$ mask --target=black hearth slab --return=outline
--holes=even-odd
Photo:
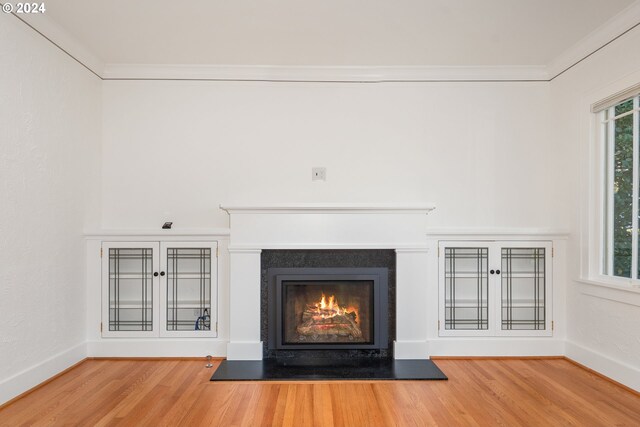
[[[211,377],[211,381],[268,381],[325,380],[447,380],[446,375],[429,359],[418,360],[370,359],[351,360],[344,362],[338,360],[329,365],[326,359],[283,360],[273,359],[266,359],[261,361],[223,361]]]

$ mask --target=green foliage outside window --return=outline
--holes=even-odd
[[[614,148],[613,219],[613,276],[631,277],[632,255],[632,211],[633,184],[633,114],[615,120]],[[625,112],[630,111],[633,107],[633,99],[617,105],[614,112],[616,116]]]

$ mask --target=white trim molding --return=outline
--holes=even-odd
[[[394,249],[427,247],[425,233],[428,213],[435,209],[433,205],[425,203],[387,204],[321,203],[290,203],[288,204],[224,204],[219,207],[230,215],[231,231],[230,240],[232,249],[281,249],[294,248],[298,249],[363,248],[387,248]]]
[[[394,213],[420,213],[427,214],[436,208],[434,205],[425,203],[421,204],[367,204],[345,203],[282,203],[278,204],[221,204],[219,208],[230,214],[316,214],[340,213],[338,214],[353,213],[361,214]]]
[[[630,365],[626,363],[616,360],[598,352],[574,342],[568,341],[565,344],[565,356],[570,359],[626,386],[640,392],[640,370],[636,367]]]
[[[430,252],[430,248],[427,246],[422,247],[422,246],[418,247],[418,246],[413,247],[411,246],[403,247],[396,245],[395,250],[396,253],[426,253]]]
[[[545,66],[373,66],[313,66],[241,65],[215,65],[127,64],[106,64],[102,75],[105,80],[137,79],[162,80],[267,81],[302,82],[354,82],[369,83],[402,82],[503,81],[547,81],[549,77]]]
[[[104,62],[95,55],[85,46],[51,18],[45,14],[21,14],[11,13],[15,18],[20,20],[29,26],[64,52],[98,77],[102,79],[102,75],[105,66]]]
[[[550,79],[553,79],[577,63],[599,50],[606,45],[636,26],[640,23],[640,1],[636,1],[613,17],[602,25],[551,61],[546,67]]]
[[[86,231],[84,234],[85,239],[111,240],[115,239],[124,240],[135,238],[140,240],[140,238],[147,239],[161,240],[171,238],[228,238],[230,234],[230,228],[210,228],[208,229],[157,229],[105,230],[96,230]]]
[[[228,247],[228,252],[232,254],[236,253],[245,254],[259,254],[262,252],[262,248],[245,247],[247,248],[239,247]]]
[[[77,363],[81,361],[87,357],[87,346],[85,341],[64,351],[54,355],[41,362],[14,375],[0,382],[0,404],[4,403],[27,391],[49,379]]]
[[[426,234],[428,239],[445,240],[471,240],[483,239],[490,240],[494,239],[507,240],[567,240],[570,235],[570,231],[563,229],[531,228],[484,228],[480,227],[476,228],[448,228],[428,228]]]
[[[640,1],[636,1],[547,64],[527,65],[465,65],[457,66],[435,65],[355,66],[310,66],[258,65],[194,64],[143,64],[105,63],[63,28],[45,15],[11,14],[22,21],[102,80],[199,80],[222,81],[312,82],[341,82],[364,83],[407,82],[548,82],[640,24]]]
[[[398,253],[425,252],[429,252],[430,249],[426,246],[422,246],[397,244],[391,244],[387,242],[373,243],[366,242],[364,243],[328,243],[324,244],[314,243],[264,243],[259,248],[253,245],[234,245],[229,247],[228,250],[231,253],[259,253],[262,249],[283,250],[291,249],[302,250],[340,250],[363,249],[393,249]]]
[[[443,357],[522,357],[538,356],[542,357],[553,356],[563,356],[565,353],[565,341],[557,339],[549,339],[548,337],[532,338],[490,338],[486,337],[474,338],[449,338],[445,339],[436,339],[428,341],[430,356]]]
[[[227,354],[227,340],[219,338],[204,338],[186,339],[170,338],[138,339],[126,338],[122,339],[115,338],[102,339],[87,341],[87,357],[201,357],[203,358],[208,355],[215,357],[225,357]]]
[[[640,306],[640,286],[634,285],[619,285],[602,281],[585,280],[581,279],[575,281],[580,285],[580,292],[585,295],[631,305]]]
[[[607,284],[611,285],[631,288],[632,282],[627,279],[603,275],[605,238],[607,226],[606,221],[605,181],[606,174],[605,161],[607,154],[607,147],[605,139],[605,127],[602,122],[601,113],[592,113],[591,109],[593,105],[613,94],[629,89],[640,81],[640,71],[635,71],[609,83],[595,88],[583,94],[580,100],[581,122],[585,125],[581,128],[580,135],[581,139],[586,144],[580,144],[579,161],[580,165],[579,218],[579,247],[580,255],[579,276],[576,280],[583,284],[607,287]],[[640,2],[638,2],[638,12],[640,20]]]

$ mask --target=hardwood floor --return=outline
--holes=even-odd
[[[0,410],[0,426],[34,425],[125,426],[393,426],[451,425],[460,426],[559,426],[566,425],[583,426],[640,425],[640,395],[628,391],[563,359],[512,360],[437,360],[436,364],[449,376],[449,381],[259,383],[249,382],[214,383],[207,381],[214,370],[204,368],[205,361],[179,360],[88,360],[56,379]]]

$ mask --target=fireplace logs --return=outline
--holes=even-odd
[[[269,346],[274,349],[339,350],[379,349],[387,347],[387,284],[388,270],[384,268],[321,268],[293,269],[270,269],[269,274],[274,279],[272,291],[269,295],[269,320],[273,333],[270,337]]]
[[[336,337],[346,337],[351,340],[355,340],[362,337],[362,332],[358,322],[358,311],[354,307],[342,308],[338,303],[337,299],[333,295],[329,297],[328,302],[324,293],[321,299],[318,303],[306,305],[305,309],[301,317],[301,321],[297,327],[297,331],[300,335],[299,339],[304,340],[307,336],[313,340],[331,340],[332,336]]]
[[[297,328],[297,332],[302,336],[306,336],[315,339],[321,337],[324,341],[332,335],[343,337],[349,337],[350,339],[361,338],[362,334],[361,330],[357,323],[355,312],[340,314],[335,314],[327,318],[322,314],[318,314],[314,307],[310,307],[302,314],[302,321]]]

